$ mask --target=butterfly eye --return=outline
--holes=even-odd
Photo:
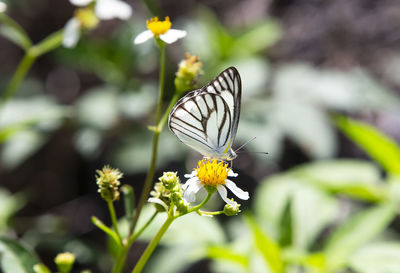
[[[197,151],[206,157],[225,160],[232,160],[237,156],[231,147],[236,135],[240,115],[241,95],[241,80],[237,69],[233,67],[229,67],[218,75],[216,78],[200,89],[190,92],[178,101],[170,112],[168,124],[170,129],[183,143]]]

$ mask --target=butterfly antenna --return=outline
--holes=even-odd
[[[252,141],[256,139],[256,137],[253,137],[253,138],[247,141],[234,151],[237,152],[243,148],[245,146]]]

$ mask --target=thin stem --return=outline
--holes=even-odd
[[[154,219],[158,213],[158,211],[156,211],[137,233],[131,235],[131,236],[127,242],[127,243],[123,245],[118,256],[112,271],[112,273],[119,273],[123,270],[125,263],[126,257],[130,247],[137,237],[139,237],[143,231],[147,228]]]
[[[147,247],[145,251],[132,271],[132,273],[140,273],[153,252],[155,248],[168,228],[171,224],[175,218],[172,216],[170,214],[156,235]]]
[[[13,97],[21,84],[27,73],[37,58],[46,53],[60,46],[62,42],[63,35],[63,31],[61,30],[51,34],[36,45],[29,47],[26,51],[25,55],[19,64],[16,70],[9,83],[7,88],[0,99],[0,110],[5,105],[7,101]]]
[[[135,217],[132,224],[131,229],[131,233],[132,233],[136,225],[142,209],[148,197],[152,184],[156,167],[157,156],[160,131],[159,131],[157,127],[154,131],[153,143],[152,148],[152,154],[150,166],[149,170],[147,174],[143,189],[139,202],[137,206]],[[159,92],[156,116],[156,124],[158,124],[161,116],[162,102],[164,91],[164,85],[165,63],[165,47],[163,43],[159,43],[160,51],[160,72],[159,79]]]
[[[131,235],[127,243],[128,247],[135,241],[137,237],[139,237],[142,233],[150,224],[154,219],[158,213],[158,211],[155,211],[154,213],[146,223],[141,227],[139,231]]]
[[[179,94],[175,93],[175,94],[171,100],[169,105],[167,109],[165,111],[162,117],[158,123],[157,125],[157,129],[161,132],[169,116],[169,114],[171,110],[179,98],[180,96]]]
[[[204,211],[198,210],[198,213],[201,215],[208,215],[212,216],[219,215],[225,213],[222,211],[213,211],[215,212]]]
[[[0,103],[0,108],[2,108],[9,99],[14,96],[15,93],[19,87],[22,81],[25,77],[28,71],[38,56],[35,53],[34,55],[32,50],[28,50],[25,54],[25,55],[19,64],[5,91],[2,95]]]
[[[186,214],[191,212],[196,211],[200,209],[202,207],[208,202],[211,197],[213,193],[208,192],[208,193],[206,197],[201,203],[196,206],[195,206],[188,210]]]
[[[112,201],[107,201],[108,207],[109,210],[112,223],[112,225],[119,239],[120,245],[122,245],[122,240],[119,231],[117,221],[116,215],[113,203]]]

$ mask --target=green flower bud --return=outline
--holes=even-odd
[[[238,204],[238,203],[234,201],[235,203],[235,205],[226,204],[223,211],[225,215],[229,216],[233,216],[237,215],[240,211],[240,204]]]
[[[110,201],[112,202],[116,200],[119,200],[120,193],[119,192],[120,181],[119,181],[123,176],[123,174],[117,169],[113,169],[109,166],[105,166],[101,171],[97,169],[96,183],[97,183],[99,187],[98,191],[101,195],[104,200],[108,202]]]
[[[75,255],[69,252],[64,252],[66,253],[62,253],[58,254],[54,260],[55,263],[59,272],[62,273],[69,273],[71,270],[75,261]]]
[[[33,269],[35,273],[51,273],[50,269],[43,264],[41,263],[34,265]]]
[[[160,182],[162,182],[163,185],[166,189],[171,190],[178,184],[179,184],[179,177],[177,177],[177,172],[164,172],[162,177],[159,178]]]
[[[178,70],[176,74],[175,82],[176,92],[181,93],[191,90],[195,88],[196,79],[198,75],[203,73],[201,69],[202,65],[197,56],[192,56],[188,53],[185,54],[185,60],[180,61]]]

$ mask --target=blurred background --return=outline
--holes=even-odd
[[[170,16],[174,28],[187,30],[188,36],[167,48],[166,90],[165,103],[173,96],[176,67],[186,52],[201,58],[204,73],[199,79],[199,86],[205,85],[227,66],[236,66],[241,74],[243,86],[241,117],[235,147],[254,137],[234,162],[234,167],[239,174],[237,185],[250,192],[251,200],[242,203],[242,211],[253,211],[263,224],[282,247],[290,245],[313,251],[320,249],[316,238],[323,238],[330,231],[329,224],[347,217],[354,211],[374,206],[379,199],[374,190],[369,195],[336,191],[282,182],[272,190],[265,185],[275,185],[272,178],[302,164],[317,164],[334,160],[348,177],[376,182],[387,178],[382,168],[370,161],[365,153],[336,128],[331,118],[333,114],[342,114],[367,122],[400,143],[400,3],[396,0],[333,0],[163,1],[157,0],[129,1],[134,13],[128,21],[115,20],[103,21],[98,27],[84,35],[75,48],[69,49],[61,47],[39,58],[32,68],[15,96],[2,108],[0,124],[2,128],[19,123],[25,124],[10,137],[2,139],[0,155],[0,233],[23,240],[37,252],[42,261],[52,267],[52,259],[59,252],[68,250],[77,254],[77,269],[89,268],[96,272],[108,272],[113,260],[106,250],[110,246],[103,234],[92,225],[90,218],[93,214],[109,224],[106,206],[97,193],[94,174],[107,163],[125,173],[123,182],[133,186],[138,198],[150,160],[151,134],[146,127],[153,124],[158,82],[158,52],[153,41],[133,46],[133,38],[145,29],[145,21],[153,16]],[[22,25],[34,43],[61,29],[73,15],[75,7],[66,0],[9,0],[6,13]],[[248,272],[248,269],[230,267],[203,249],[185,257],[188,248],[200,243],[185,245],[183,235],[179,247],[166,239],[146,272]],[[281,226],[292,226],[283,222],[288,209],[284,200],[279,210],[274,198],[297,187],[308,193],[289,203],[301,203],[299,209],[313,221],[322,215],[326,216],[307,239],[315,243],[296,241],[295,236],[283,237]],[[178,171],[182,179],[195,165],[200,156],[182,143],[166,128],[161,136],[157,178],[164,171]],[[202,246],[235,242],[234,238],[248,238],[242,220],[222,216],[206,220],[212,238],[203,238]],[[0,90],[4,90],[23,56],[23,51],[13,43],[0,36]],[[136,243],[127,262],[131,265],[135,263],[147,243]],[[179,255],[183,261],[179,267],[166,270],[163,266],[168,258]],[[357,259],[345,272],[381,273],[365,269]],[[399,220],[388,223],[393,238],[398,238]],[[273,220],[267,218],[280,210],[282,215]],[[184,224],[176,229],[183,234],[192,227],[183,228]],[[295,266],[292,272],[310,272]],[[223,204],[215,198],[213,205],[220,208]],[[122,204],[117,204],[118,215],[122,215]],[[271,211],[263,211],[264,206],[271,207]],[[331,178],[338,174],[329,170]],[[255,152],[269,152],[266,156]],[[321,210],[313,210],[321,204]]]

